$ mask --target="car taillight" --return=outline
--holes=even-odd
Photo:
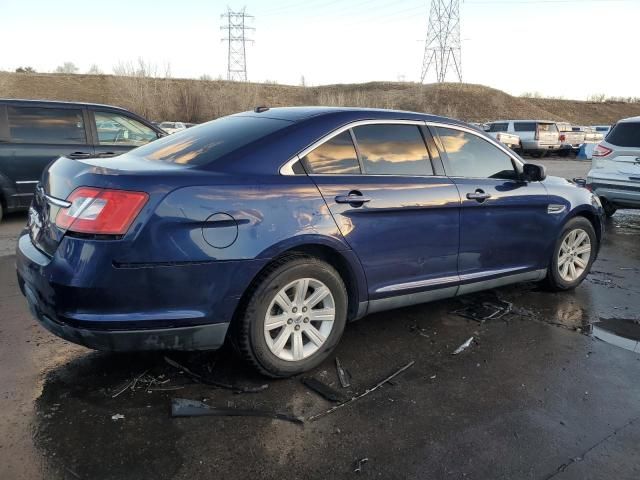
[[[496,134],[496,139],[497,141],[501,141],[501,134],[499,133]]]
[[[561,142],[564,142],[566,140],[566,136],[563,134],[561,134],[559,138]]]
[[[125,234],[133,221],[149,198],[145,192],[138,192],[87,187],[80,187],[72,192],[66,200],[72,204],[67,208],[61,208],[56,217],[55,223],[60,228],[74,232],[81,233],[107,235],[121,235]]]
[[[612,151],[613,150],[606,147],[605,147],[600,144],[598,144],[594,149],[592,155],[594,157],[603,157],[609,155]]]

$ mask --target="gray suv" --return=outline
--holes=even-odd
[[[612,216],[618,208],[640,208],[640,116],[621,120],[611,129],[604,140],[594,150],[592,160],[592,168],[588,174],[587,185],[600,199],[607,216]]]

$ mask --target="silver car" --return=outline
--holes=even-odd
[[[592,160],[592,168],[588,174],[587,185],[600,199],[607,216],[612,216],[618,208],[640,208],[640,116],[621,120],[611,128],[605,139],[594,149]]]
[[[560,135],[556,123],[552,121],[526,120],[502,120],[488,123],[489,131],[503,131],[508,133],[512,133],[520,137],[521,149],[525,153],[542,156],[547,152],[559,150],[561,146]]]

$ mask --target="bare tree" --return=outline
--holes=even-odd
[[[58,66],[55,71],[55,73],[74,74],[79,70],[77,66],[72,62],[64,62],[63,65]]]
[[[99,68],[97,64],[92,64],[89,69],[88,68],[87,74],[94,75],[102,75],[103,73]]]

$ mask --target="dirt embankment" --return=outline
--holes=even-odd
[[[379,82],[311,87],[201,80],[124,77],[105,75],[23,74],[0,72],[0,98],[29,98],[92,102],[119,105],[132,110],[153,120],[178,120],[199,122],[236,112],[251,109],[258,105],[279,106],[304,105],[353,106],[400,109],[424,112],[481,122],[503,118],[527,118],[564,120],[577,124],[609,124],[625,117],[640,115],[640,103],[594,102],[514,97],[502,91],[479,85],[450,83],[421,85],[413,83],[393,83]]]

